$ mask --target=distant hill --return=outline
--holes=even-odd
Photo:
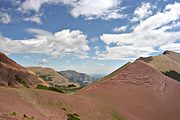
[[[79,87],[79,84],[77,83],[71,82],[67,79],[61,75],[56,72],[56,71],[51,68],[34,67],[28,67],[30,68],[26,68],[29,70],[35,73],[36,73],[37,77],[38,76],[51,85],[57,87]]]
[[[9,58],[4,54],[2,53],[0,53],[0,86],[4,86],[17,87],[36,87],[36,85],[41,84],[47,86],[48,84],[41,79],[37,77],[34,73],[31,72],[26,69]]]
[[[147,57],[141,57],[138,59],[136,59],[144,62],[154,68],[162,72],[169,77],[170,77],[177,80],[178,81],[180,81],[180,53],[178,53],[171,51],[165,51],[163,54],[155,56]]]
[[[86,74],[77,72],[72,70],[66,70],[68,71],[63,71],[57,72],[60,74],[71,81],[72,82],[79,83],[81,87],[87,86],[88,85],[94,81],[95,81],[95,79]]]

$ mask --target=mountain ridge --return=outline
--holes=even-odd
[[[170,74],[169,78],[170,77],[174,79],[174,77],[172,76],[179,76],[180,78],[180,53],[178,53],[170,51],[165,51],[164,53],[156,56],[145,57],[141,57],[136,60],[137,61],[142,61],[149,65],[150,66],[160,71],[165,74]],[[178,78],[179,77],[176,77],[176,80],[180,81]]]

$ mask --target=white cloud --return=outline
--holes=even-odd
[[[143,56],[147,56],[154,52],[159,52],[166,49],[166,48],[172,50],[178,50],[179,45],[180,37],[180,31],[170,31],[168,32],[167,30],[172,29],[178,26],[180,22],[178,21],[180,17],[180,3],[173,3],[175,4],[170,4],[166,6],[165,10],[162,12],[158,12],[154,15],[149,17],[145,20],[143,20],[135,27],[133,32],[129,33],[117,34],[104,34],[100,37],[103,42],[107,45],[107,50],[97,54],[98,58],[101,59],[126,59]],[[112,48],[111,44],[116,44],[116,46]]]
[[[47,59],[43,59],[37,64],[42,65],[44,65],[48,63],[48,60]]]
[[[123,32],[127,30],[127,26],[120,26],[122,27],[117,27],[112,30],[115,32]]]
[[[42,6],[42,5],[47,4],[60,4],[71,5],[75,5],[73,4],[77,2],[80,0],[25,0],[18,9],[19,11],[23,12],[27,12],[32,10],[38,13],[40,10]]]
[[[124,17],[124,15],[120,14],[121,10],[119,6],[120,6],[121,0],[105,0],[107,1],[101,0],[37,0],[25,0],[22,4],[18,9],[19,10],[23,12],[27,12],[32,10],[38,13],[40,10],[42,6],[42,5],[47,4],[62,4],[66,5],[70,7],[70,14],[75,17],[77,17],[82,16],[86,18],[84,19],[90,20],[100,18],[106,20],[112,19],[116,19]]]
[[[37,36],[50,36],[54,34],[45,30],[40,29],[28,28],[29,29],[24,30],[29,33],[33,33]]]
[[[172,4],[168,4],[164,10],[163,12],[159,12],[155,15],[151,17],[150,17],[146,20],[143,21],[140,25],[136,27],[135,31],[140,31],[138,30],[144,31],[144,30],[146,31],[158,28],[158,27],[167,26],[169,25],[165,25],[175,21],[179,19],[180,13],[180,3],[176,3]]]
[[[41,15],[37,15],[39,14],[32,16],[31,17],[27,17],[22,20],[27,21],[29,21],[34,22],[38,24],[42,24],[41,17]]]
[[[170,50],[178,52],[180,52],[180,43],[170,43],[172,44],[167,44],[160,47],[161,50],[165,51],[166,50]]]
[[[30,10],[35,10],[33,11],[39,12],[40,9],[42,5],[48,2],[48,0],[25,0],[18,9],[19,10],[22,12],[26,12]]]
[[[11,16],[7,13],[1,12],[0,10],[0,22],[4,24],[9,24],[11,21]]]
[[[152,8],[155,6],[153,6],[149,3],[142,3],[141,6],[137,7],[134,12],[134,16],[132,20],[130,21],[135,22],[136,22],[144,19],[151,15],[152,15]]]
[[[144,57],[151,53],[152,52],[157,52],[151,47],[145,47],[141,48],[141,47],[138,48],[130,46],[125,46],[109,47],[107,45],[106,49],[107,51],[103,53],[98,53],[97,55],[99,56],[95,58],[101,60],[129,60],[127,61],[131,60],[135,60],[137,57],[141,57],[138,55],[144,56]]]
[[[107,1],[101,0],[79,0],[78,2],[74,4],[72,10],[71,9],[71,14],[75,17],[84,16],[85,18],[90,20],[91,19],[101,18],[104,19],[114,19],[120,18],[124,17],[120,14],[119,15],[120,9],[117,7],[120,5],[120,1],[118,0],[105,0]]]
[[[67,54],[71,54],[75,56],[77,56],[81,58],[86,58],[88,57],[87,53],[90,49],[87,43],[86,36],[81,31],[77,30],[70,31],[69,29],[60,31],[55,33],[54,34],[47,31],[36,29],[28,29],[27,31],[35,34],[33,38],[24,40],[12,40],[6,37],[1,36],[0,39],[0,51],[2,51],[8,54],[15,53],[40,53],[50,55],[54,57],[59,57]]]

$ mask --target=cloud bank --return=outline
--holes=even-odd
[[[158,12],[152,16],[148,17],[147,19],[143,20],[134,28],[133,32],[120,34],[104,34],[100,36],[101,40],[106,44],[106,51],[102,51],[102,52],[97,54],[99,60],[100,59],[116,60],[133,59],[142,56],[148,56],[152,53],[157,52],[161,52],[164,50],[168,49],[178,51],[180,52],[180,32],[178,31],[173,31],[174,28],[179,26],[180,22],[179,23],[180,13],[180,3],[176,3],[172,4],[168,4],[165,8],[163,12]],[[115,46],[111,46],[114,45],[115,43]],[[148,15],[143,15],[146,16]]]
[[[88,43],[86,39],[88,37],[80,31],[78,30],[72,30],[72,31],[68,29],[53,33],[39,29],[35,29],[29,28],[31,29],[27,29],[26,31],[34,34],[34,37],[30,39],[20,40],[11,40],[11,39],[6,37],[0,36],[0,51],[2,51],[8,54],[17,53],[40,53],[49,55],[55,57],[60,57],[64,55],[71,54],[78,57],[83,58],[88,58],[87,53],[90,49],[87,43]]]
[[[41,7],[45,4],[61,4],[66,5],[70,7],[70,13],[73,17],[77,18],[77,17],[81,16],[88,20],[96,19],[100,18],[106,20],[112,19],[116,19],[124,17],[125,16],[121,14],[121,10],[119,6],[120,6],[121,0],[105,0],[107,1],[101,0],[37,0],[26,0],[19,6],[18,10],[24,13],[31,11],[36,11],[34,12],[39,13],[41,9]]]

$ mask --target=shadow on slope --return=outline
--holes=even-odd
[[[178,81],[180,82],[180,74],[175,71],[171,70],[170,71],[162,72],[163,74]]]

